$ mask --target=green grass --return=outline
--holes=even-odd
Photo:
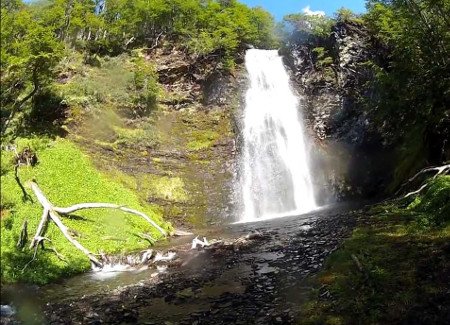
[[[52,245],[65,257],[66,261],[59,260],[51,250],[39,251],[37,259],[24,270],[24,266],[33,256],[27,245],[22,251],[15,247],[24,220],[28,220],[29,240],[33,235],[42,213],[42,209],[31,190],[26,188],[33,201],[25,200],[19,187],[15,180],[12,168],[10,152],[2,152],[2,162],[6,163],[2,168],[1,184],[2,188],[1,241],[1,282],[18,282],[45,283],[66,276],[88,270],[90,266],[86,257],[72,246],[62,235],[57,227],[50,223],[46,236],[52,240]],[[38,151],[39,164],[34,167],[22,167],[18,170],[22,184],[31,179],[35,179],[44,193],[53,204],[62,207],[83,202],[107,202],[119,204],[145,212],[166,229],[171,226],[163,224],[161,212],[141,202],[135,192],[128,189],[122,184],[97,171],[87,156],[74,144],[67,140],[59,139],[52,141],[33,140],[23,139],[19,141],[23,147],[27,142]],[[150,244],[136,235],[140,233],[147,233],[156,238],[160,237],[156,230],[139,217],[118,211],[101,209],[81,211],[72,217],[63,217],[64,224],[79,234],[77,239],[87,248],[93,252],[120,253],[145,248]]]
[[[188,201],[188,196],[183,179],[179,177],[175,177],[161,176],[148,174],[146,175],[141,175],[138,181],[138,185],[141,190],[145,192],[147,197],[154,197],[180,203]]]
[[[411,203],[399,202],[377,206],[371,210],[367,223],[359,226],[341,248],[330,256],[323,271],[312,281],[317,289],[302,306],[301,324],[371,324],[416,323],[443,323],[450,302],[448,295],[450,276],[450,263],[448,257],[450,237],[450,176],[444,176],[431,181],[427,191]],[[355,256],[362,266],[362,272],[357,266]],[[320,296],[328,290],[332,297]]]
[[[188,149],[193,151],[197,151],[209,148],[214,145],[214,144],[220,136],[217,132],[209,130],[205,130],[197,131],[198,130],[194,131],[190,134],[190,140],[187,144]]]

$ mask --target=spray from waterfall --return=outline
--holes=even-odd
[[[243,150],[241,160],[241,168],[240,185],[243,198],[243,209],[240,222],[251,221],[286,215],[301,214],[317,208],[315,201],[305,141],[304,129],[299,114],[299,100],[290,87],[289,76],[276,50],[261,50],[251,49],[246,52],[245,62],[250,84],[246,94],[243,124]]]

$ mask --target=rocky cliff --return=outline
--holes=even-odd
[[[303,98],[303,114],[312,132],[316,150],[312,153],[315,169],[316,188],[323,188],[319,194],[325,202],[331,198],[371,197],[386,185],[390,176],[390,164],[388,150],[383,144],[380,136],[374,128],[371,120],[364,110],[365,101],[373,97],[373,90],[368,86],[373,74],[368,64],[373,60],[378,60],[376,47],[365,28],[357,23],[337,23],[333,28],[330,37],[324,38],[305,34],[300,32],[294,35],[282,51],[287,66],[291,69],[295,86]]]
[[[108,171],[118,178],[117,170],[123,175],[123,181],[176,226],[189,227],[193,225],[199,227],[218,222],[229,222],[232,217],[231,208],[233,192],[232,188],[236,159],[234,114],[239,104],[240,93],[239,84],[245,74],[239,66],[231,73],[224,69],[215,56],[197,57],[189,55],[167,43],[151,51],[140,53],[149,64],[153,64],[157,74],[160,91],[155,109],[144,116],[131,116],[117,105],[113,109],[106,111],[96,118],[88,119],[77,129],[77,141],[81,143],[95,159],[99,168]],[[124,57],[122,66],[127,66],[129,59]]]

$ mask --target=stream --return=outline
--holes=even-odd
[[[298,108],[301,103],[290,87],[289,76],[277,51],[252,49],[246,52],[246,65],[250,81],[244,110],[243,149],[239,182],[242,206],[237,213],[241,223],[219,224],[194,232],[200,245],[196,247],[192,244],[194,236],[176,238],[133,256],[126,257],[126,263],[108,265],[100,271],[94,271],[54,284],[40,287],[14,286],[2,288],[2,305],[12,306],[17,312],[11,317],[2,317],[2,324],[24,323],[29,324],[103,324],[289,324],[298,322],[299,306],[312,291],[305,279],[320,270],[326,257],[350,234],[359,213],[354,210],[361,205],[339,204],[318,208],[311,173],[309,158],[310,147]],[[326,291],[320,295],[330,295]]]
[[[2,317],[2,324],[24,323],[29,324],[100,324],[105,323],[144,324],[288,324],[297,322],[299,304],[311,291],[304,279],[320,270],[324,260],[350,233],[360,212],[354,204],[339,204],[297,216],[291,216],[252,223],[242,223],[219,226],[202,231],[200,238],[204,236],[210,240],[219,239],[223,242],[203,248],[190,249],[193,236],[180,237],[153,249],[162,252],[174,251],[177,256],[163,267],[150,267],[146,270],[117,272],[112,276],[100,277],[93,272],[71,278],[62,282],[40,287],[13,286],[2,288],[2,303],[11,303],[17,311],[14,319]]]

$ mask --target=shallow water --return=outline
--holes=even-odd
[[[18,318],[25,323],[43,323],[43,309],[49,314],[57,313],[52,306],[65,306],[57,308],[64,309],[74,308],[74,313],[81,312],[86,308],[97,308],[95,313],[101,316],[103,305],[115,304],[118,298],[125,305],[131,304],[130,309],[137,314],[137,319],[141,321],[153,319],[168,319],[176,322],[202,315],[209,318],[219,317],[225,309],[232,313],[234,307],[227,304],[236,302],[255,313],[259,310],[249,301],[241,301],[254,296],[275,314],[278,306],[274,301],[289,294],[296,281],[319,269],[324,257],[332,251],[344,232],[350,229],[346,224],[351,220],[350,205],[340,205],[302,215],[242,224],[232,224],[203,231],[200,235],[212,239],[232,240],[257,231],[265,235],[264,239],[255,242],[251,247],[235,251],[218,251],[190,250],[191,237],[176,238],[172,241],[152,248],[164,252],[171,250],[177,251],[178,265],[168,267],[166,272],[159,272],[155,266],[140,270],[117,272],[113,276],[100,278],[93,273],[88,273],[46,286],[7,286],[2,288],[2,304],[11,304],[18,310]],[[132,301],[132,297],[141,295],[139,302]],[[92,307],[92,301],[97,303],[98,307]],[[288,299],[297,299],[295,295]],[[241,310],[236,315],[243,315]],[[81,304],[77,307],[73,302]],[[216,314],[209,314],[215,310]]]

